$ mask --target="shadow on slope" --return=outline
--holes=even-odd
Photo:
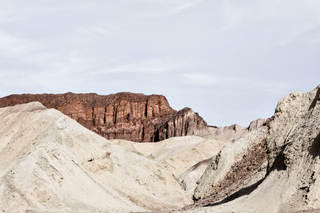
[[[265,178],[252,185],[242,189],[228,197],[223,200],[219,202],[207,205],[204,206],[206,207],[214,206],[222,204],[227,203],[243,196],[248,195],[252,192],[263,182]]]

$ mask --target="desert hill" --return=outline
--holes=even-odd
[[[182,207],[191,202],[177,180],[172,174],[171,170],[162,164],[126,150],[108,141],[104,138],[88,130],[73,120],[54,109],[47,109],[38,102],[34,102],[10,107],[0,108],[0,209],[6,212],[22,212],[27,210],[55,212],[120,212],[141,211]]]

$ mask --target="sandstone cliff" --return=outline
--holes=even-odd
[[[89,94],[79,94],[68,93],[64,94],[48,94],[34,95],[30,94],[16,95],[11,95],[0,99],[0,107],[11,106],[28,102],[38,101],[48,108],[54,108],[60,111],[89,129],[108,139],[124,139],[139,142],[153,142],[176,136],[194,135],[202,129],[206,128],[207,124],[199,115],[188,108],[177,112],[171,108],[166,98],[161,95],[153,95],[147,96],[142,94],[126,93],[120,93],[109,95],[98,95],[93,93]]]

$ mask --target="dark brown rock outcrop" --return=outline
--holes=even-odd
[[[199,135],[203,132],[207,132],[207,124],[203,119],[202,117],[201,117],[190,108],[186,107],[173,115],[163,122],[163,123],[158,129],[156,133],[156,141],[159,141],[164,140],[168,138],[175,137],[191,135]]]
[[[178,112],[172,109],[164,96],[160,95],[152,95],[148,96],[143,94],[125,93],[120,93],[108,95],[99,95],[94,93],[86,94],[81,94],[67,93],[65,94],[34,94],[12,95],[0,99],[0,107],[12,106],[25,103],[37,101],[41,103],[48,108],[54,108],[67,115],[89,129],[108,139],[124,139],[139,142],[150,142],[159,141],[168,138],[177,136],[194,135],[207,128],[207,124],[198,114],[193,112],[190,108],[186,108]]]

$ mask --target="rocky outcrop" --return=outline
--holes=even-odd
[[[249,132],[260,127],[265,120],[261,119],[251,122],[250,127],[242,127],[236,124],[225,127],[208,126],[204,119],[191,109],[187,107],[179,111],[173,110],[164,96],[160,95],[147,95],[131,93],[126,92],[108,95],[99,95],[94,93],[84,94],[76,94],[72,93],[60,94],[35,94],[11,95],[0,99],[0,107],[12,106],[29,102],[38,101],[48,108],[55,108],[84,126],[109,140],[116,139],[121,139],[139,142],[158,142],[173,137],[188,136],[192,135],[207,138],[216,137],[220,137],[228,140],[234,142]]]
[[[189,169],[186,172],[179,176],[179,182],[190,196],[191,193],[196,202],[192,207],[193,208],[216,203],[226,198],[230,195],[241,190],[242,190],[242,193],[253,187],[265,176],[267,166],[266,143],[266,137],[269,123],[271,119],[266,120],[262,119],[258,119],[252,122],[248,128],[242,128],[245,130],[242,134],[240,139],[236,142],[231,144],[225,143],[225,148],[222,146],[219,147],[220,152],[208,159],[200,162]]]
[[[266,125],[260,128],[260,129],[253,131],[246,135],[236,142],[227,146],[221,150],[219,154],[215,156],[201,177],[194,192],[194,199],[197,201],[195,206],[202,206],[212,204],[219,202],[238,191],[244,188],[252,186],[261,180],[265,175],[255,175],[261,171],[261,167],[265,167],[264,174],[266,171],[266,166],[262,166],[267,163],[266,146],[266,138],[268,129]],[[258,176],[260,178],[254,178],[254,180],[250,181],[254,176]]]
[[[192,135],[200,135],[204,132],[207,132],[207,124],[203,119],[202,117],[201,117],[191,109],[186,107],[170,117],[162,123],[162,124],[157,130],[155,139],[158,141],[164,140],[168,138]]]
[[[269,125],[266,139],[267,169],[265,176],[261,181],[257,183],[253,191],[243,193],[239,193],[241,190],[234,194],[227,197],[221,202],[206,208],[197,209],[197,212],[232,212],[235,208],[239,213],[250,212],[268,212],[272,213],[289,212],[293,212],[310,209],[318,209],[320,206],[319,194],[320,188],[320,85],[309,93],[294,92],[281,99],[276,107],[274,116]],[[203,181],[212,182],[212,178],[215,180],[223,174],[222,170],[217,175]],[[201,199],[201,194],[195,194],[195,197]],[[219,164],[215,164],[217,168],[211,171],[219,170]],[[211,193],[212,198],[215,195]]]
[[[109,95],[98,95],[93,93],[89,94],[79,94],[68,93],[56,95],[52,94],[31,95],[33,94],[11,95],[0,99],[0,107],[11,106],[29,102],[38,101],[48,108],[54,108],[60,111],[89,129],[108,139],[124,139],[139,142],[153,142],[176,136],[192,135],[199,130],[196,128],[206,128],[206,124],[201,117],[190,109],[177,112],[171,108],[166,98],[161,95],[153,95],[147,96],[142,94],[126,93],[120,93]],[[161,133],[166,132],[165,137],[161,136],[159,139],[159,127]]]

